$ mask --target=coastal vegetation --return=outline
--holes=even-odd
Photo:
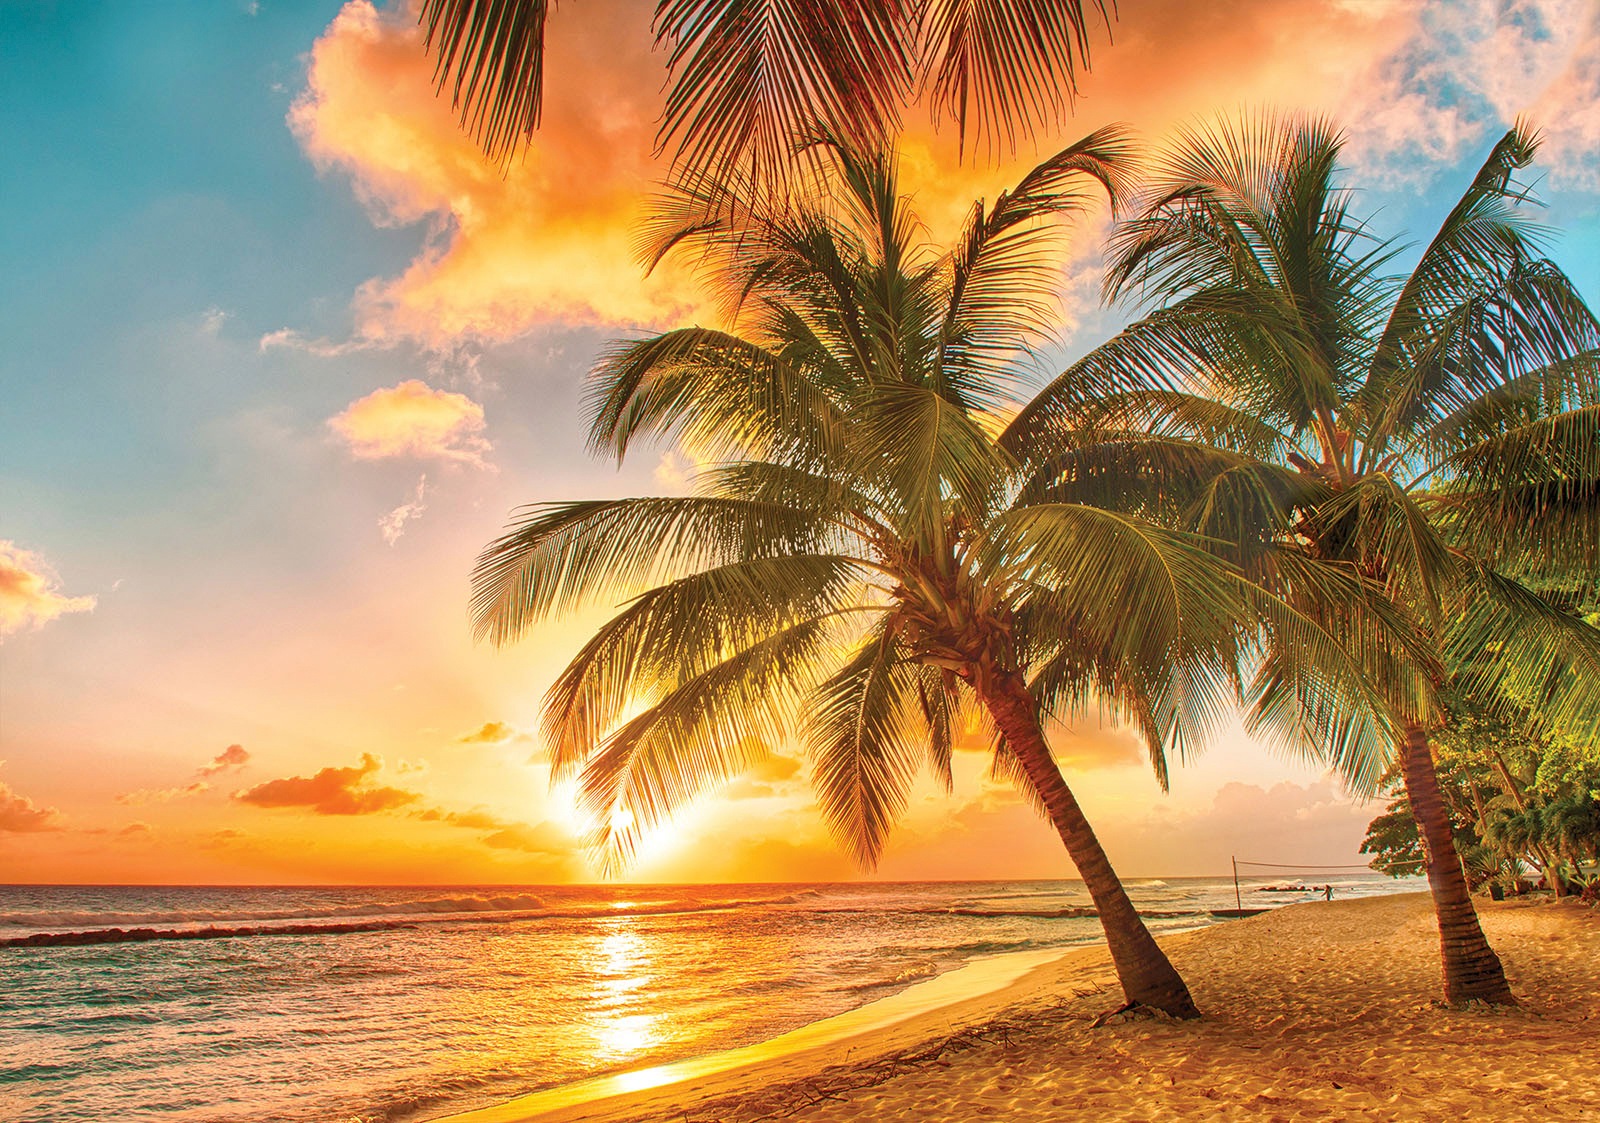
[[[1434,735],[1433,747],[1445,808],[1470,886],[1489,889],[1496,897],[1514,894],[1542,881],[1558,898],[1574,891],[1600,898],[1600,749],[1594,740],[1543,730],[1532,714],[1502,716],[1459,698],[1450,698],[1448,722]],[[1385,811],[1370,823],[1361,851],[1373,855],[1372,867],[1400,878],[1422,869],[1422,848],[1417,826],[1402,789],[1391,785],[1392,799]]]
[[[1439,692],[1463,688],[1493,712],[1594,735],[1600,672],[1600,630],[1565,608],[1549,583],[1593,570],[1600,527],[1600,325],[1562,271],[1541,253],[1546,234],[1529,217],[1530,189],[1516,177],[1533,160],[1538,138],[1524,125],[1505,134],[1408,273],[1392,268],[1404,247],[1378,237],[1352,211],[1352,194],[1337,183],[1341,136],[1324,121],[1264,117],[1188,131],[1156,167],[1144,201],[1112,234],[1104,294],[1150,311],[1066,372],[1011,427],[1024,440],[1054,431],[1070,449],[1061,470],[1078,500],[1119,504],[1223,542],[1242,569],[1314,617],[1322,608],[1299,598],[1285,559],[1311,559],[1344,569],[1380,592],[1387,626],[1402,626],[1418,659],[1380,667],[1374,683],[1389,698],[1395,757],[1438,915],[1447,1000],[1512,1001],[1499,960],[1481,933],[1429,747],[1446,716]]]

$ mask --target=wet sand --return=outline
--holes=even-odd
[[[1162,940],[1206,1016],[1194,1023],[1140,1016],[1094,1023],[1121,1000],[1103,947],[1078,949],[1037,967],[1025,962],[947,977],[852,1013],[836,1033],[814,1027],[743,1050],[530,1097],[452,1118],[452,1123],[617,1123],[634,1120],[740,1123],[786,1118],[820,1122],[959,1123],[990,1119],[1035,1123],[1057,1120],[1600,1119],[1600,913],[1575,902],[1513,902],[1482,905],[1483,924],[1522,1003],[1514,1009],[1448,1009],[1438,1002],[1437,932],[1425,893],[1343,902],[1302,904]]]

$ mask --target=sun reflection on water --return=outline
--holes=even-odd
[[[636,930],[631,917],[618,917],[605,920],[606,933],[596,941],[594,959],[597,978],[594,995],[597,1007],[593,1027],[598,1059],[607,1064],[620,1063],[641,1055],[659,1044],[663,1036],[660,1014],[640,1010],[642,992],[651,981],[652,950],[650,941]]]

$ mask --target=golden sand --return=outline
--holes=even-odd
[[[649,1120],[728,1123],[784,1118],[816,1122],[961,1123],[990,1119],[1035,1123],[1064,1119],[1376,1120],[1600,1119],[1600,914],[1576,902],[1481,905],[1484,926],[1522,1003],[1513,1009],[1448,1009],[1438,1002],[1437,932],[1425,893],[1345,902],[1315,902],[1162,940],[1205,1014],[1193,1023],[1148,1016],[1093,1024],[1120,999],[1104,948],[1077,949],[995,990],[996,978],[973,973],[971,985],[990,992],[965,998],[948,982],[936,1008],[858,1017],[847,1033],[769,1042],[737,1053],[732,1063],[592,1086],[578,1096],[536,1096],[458,1118],[463,1123]]]

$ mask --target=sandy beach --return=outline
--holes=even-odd
[[[1449,1009],[1438,1002],[1437,936],[1426,894],[1306,904],[1162,940],[1205,1013],[1197,1023],[1142,1016],[1095,1024],[1119,999],[1104,948],[1077,949],[985,994],[950,1000],[886,1025],[867,1025],[824,1044],[795,1043],[743,1051],[737,1066],[614,1083],[606,1097],[577,1102],[534,1097],[455,1117],[456,1122],[681,1120],[691,1123],[751,1123],[763,1119],[928,1121],[1098,1119],[1600,1119],[1600,1087],[1593,1056],[1600,1024],[1600,914],[1576,902],[1513,902],[1481,905],[1483,922],[1522,1004],[1514,1009]]]

